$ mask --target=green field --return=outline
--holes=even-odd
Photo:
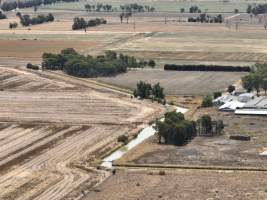
[[[157,0],[159,1],[139,0],[132,1],[128,0],[91,0],[83,1],[85,0],[80,0],[80,2],[66,3],[59,3],[52,5],[42,6],[43,9],[65,9],[80,10],[84,10],[84,5],[88,3],[91,4],[103,3],[104,4],[110,4],[114,7],[119,8],[120,5],[123,5],[129,3],[137,3],[143,5],[147,5],[155,7],[156,11],[169,11],[173,12],[180,11],[181,8],[185,8],[187,12],[192,5],[197,6],[203,11],[207,10],[207,12],[233,12],[235,8],[236,9],[239,9],[240,12],[245,12],[247,7],[248,3],[253,3],[253,1],[247,1],[243,0],[235,1],[231,1],[226,3],[222,1],[200,1],[196,0],[188,1],[174,1],[176,0],[171,1]],[[265,1],[257,1],[257,3],[263,2],[267,2]]]

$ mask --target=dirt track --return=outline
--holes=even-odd
[[[105,87],[77,80],[62,75],[61,80],[55,76],[50,77],[47,72],[41,77],[42,72],[35,73],[19,68],[0,68],[0,84],[2,91],[0,91],[0,162],[0,188],[1,192],[0,199],[7,200],[19,199],[23,200],[34,199],[43,200],[72,199],[81,195],[107,176],[106,172],[93,170],[92,166],[101,155],[118,145],[117,137],[124,134],[134,135],[146,123],[159,114],[163,110],[156,104],[152,105],[145,102],[130,99],[128,95],[117,92],[113,89],[105,89]]]

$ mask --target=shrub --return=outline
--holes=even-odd
[[[17,22],[12,22],[14,23],[9,23],[9,29],[17,28],[18,25]]]
[[[230,94],[231,93],[234,91],[235,91],[235,86],[231,85],[229,85],[227,90]]]
[[[203,98],[201,106],[204,107],[211,107],[213,105],[212,98],[210,95],[208,95],[204,97]]]
[[[31,64],[32,63],[28,63],[26,67],[29,69],[35,70],[39,70],[39,66]]]
[[[7,18],[5,14],[3,14],[0,10],[0,19],[6,19]]]
[[[148,65],[149,66],[153,68],[154,68],[156,64],[154,60],[149,60]]]
[[[123,142],[121,143],[127,144],[128,142],[128,136],[124,135],[120,135],[122,136],[119,136],[117,140],[119,142]]]
[[[214,92],[213,94],[213,98],[216,99],[221,96],[222,96],[222,92]]]

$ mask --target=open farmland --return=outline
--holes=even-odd
[[[243,200],[249,200],[254,199],[263,200],[267,198],[266,185],[267,172],[245,172],[227,171],[195,170],[165,170],[166,175],[159,175],[159,170],[151,170],[129,169],[127,170],[119,170],[115,176],[110,177],[94,191],[89,194],[84,200],[134,200],[138,199],[143,200],[161,199],[168,200],[181,200],[196,199],[200,200],[215,199],[219,199],[230,200],[234,199]]]
[[[118,145],[117,137],[124,134],[129,135],[135,134],[149,121],[156,115],[160,114],[162,110],[159,106],[136,101],[130,99],[128,95],[109,90],[97,85],[92,86],[86,82],[78,84],[78,80],[62,75],[61,79],[44,72],[34,72],[9,66],[9,68],[0,68],[1,73],[0,112],[0,180],[0,199],[6,200],[53,199],[72,199],[78,197],[105,178],[109,173],[93,169],[94,163],[105,153]]]
[[[123,87],[132,89],[133,90],[136,86],[137,82],[141,80],[155,84],[155,83],[159,82],[165,90],[166,94],[173,95],[181,95],[185,94],[200,95],[224,90],[229,85],[235,83],[243,76],[247,73],[239,72],[204,72],[174,71],[152,70],[131,70],[124,74],[119,75],[112,77],[100,77],[95,79],[101,82],[107,83]]]

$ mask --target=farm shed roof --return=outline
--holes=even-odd
[[[235,114],[240,115],[267,115],[267,109],[236,109],[235,112]]]

